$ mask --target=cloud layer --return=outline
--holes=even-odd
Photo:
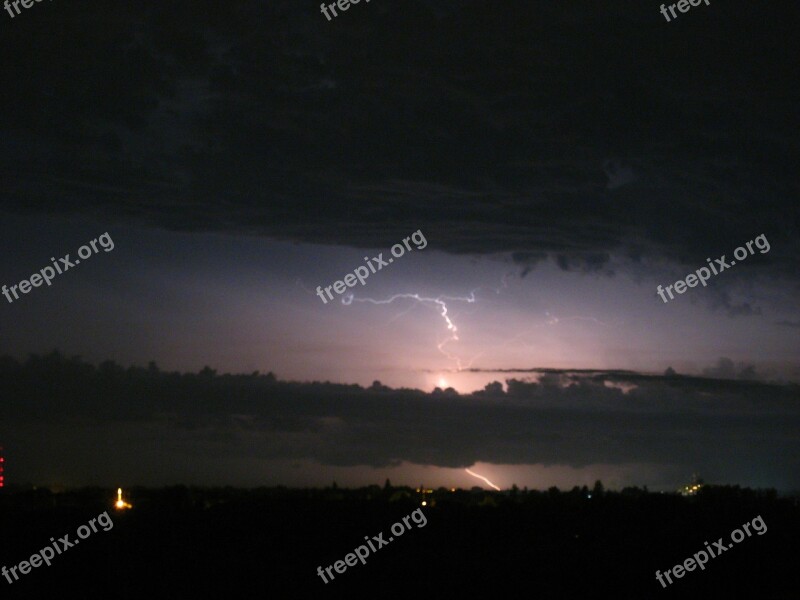
[[[439,2],[371,3],[329,22],[311,5],[287,1],[222,5],[202,0],[143,5],[139,3],[55,3],[6,25],[0,44],[4,56],[22,57],[5,65],[0,102],[0,176],[7,184],[2,201],[13,209],[79,212],[136,219],[174,230],[221,230],[309,242],[379,247],[421,226],[439,251],[475,254],[510,253],[523,269],[548,255],[566,270],[608,271],[610,256],[693,265],[766,232],[774,248],[755,268],[796,282],[800,213],[797,206],[798,122],[797,38],[798,10],[794,4],[733,1],[666,24],[655,7],[629,1],[602,8],[590,1],[564,5],[541,2]]]
[[[394,390],[377,384],[365,389],[355,385],[280,382],[270,375],[217,376],[209,368],[199,374],[161,373],[154,369],[123,369],[109,362],[97,368],[53,355],[19,364],[4,358],[0,375],[3,421],[22,431],[33,422],[67,432],[77,428],[96,432],[125,431],[115,451],[142,454],[135,444],[159,445],[170,449],[171,461],[181,456],[195,466],[211,456],[238,459],[306,460],[326,465],[386,467],[404,462],[445,467],[466,467],[475,463],[567,465],[575,468],[598,463],[613,465],[640,463],[701,472],[735,481],[761,477],[787,485],[800,486],[800,397],[798,387],[739,380],[645,375],[626,372],[572,372],[548,370],[535,381],[508,380],[505,392],[499,383],[473,395],[459,395],[453,391]],[[101,468],[110,458],[97,454],[90,462]],[[39,443],[57,444],[56,437]],[[165,467],[155,462],[153,473]]]

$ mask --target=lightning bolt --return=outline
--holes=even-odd
[[[454,361],[459,371],[470,366],[476,357],[472,358],[466,367],[463,366],[459,357],[448,352],[445,348],[448,343],[459,341],[458,328],[448,314],[448,307],[446,301],[461,301],[469,303],[475,303],[474,289],[467,297],[456,297],[443,295],[433,298],[420,296],[416,293],[410,293],[396,294],[385,300],[377,300],[370,298],[357,298],[352,293],[345,295],[342,299],[342,304],[348,306],[355,302],[369,303],[377,305],[390,304],[399,299],[412,299],[421,304],[434,304],[439,311],[440,316],[444,319],[447,329],[451,333],[445,339],[437,344],[437,349],[450,360]]]
[[[477,478],[482,480],[497,491],[501,491],[501,489],[485,477],[478,474],[474,472],[467,468],[464,470],[469,474]]]

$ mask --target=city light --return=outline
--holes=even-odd
[[[122,497],[122,488],[118,488],[117,494],[118,496],[115,506],[117,510],[121,510],[128,509],[132,508],[132,505],[124,501]]]

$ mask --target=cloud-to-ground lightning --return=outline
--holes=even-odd
[[[391,322],[407,314],[420,304],[436,310],[444,321],[449,335],[437,341],[437,350],[453,363],[453,371],[457,372],[469,369],[482,356],[493,353],[502,348],[506,348],[542,327],[563,325],[572,321],[587,322],[606,327],[612,326],[596,318],[582,315],[559,317],[546,310],[544,322],[517,333],[502,342],[486,346],[480,351],[470,357],[464,357],[452,351],[452,342],[460,342],[458,326],[453,322],[450,312],[452,302],[477,303],[475,294],[482,288],[476,288],[467,296],[463,297],[442,295],[431,297],[422,296],[418,293],[399,293],[384,299],[377,299],[369,297],[357,297],[351,292],[341,298],[342,305],[349,306],[354,302],[367,303],[378,305],[390,304],[403,300],[412,300],[409,305],[390,319]],[[492,288],[497,295],[504,289],[509,288],[509,279],[514,275],[506,273],[502,278],[500,288]],[[522,345],[529,346],[523,340]],[[439,368],[435,372],[442,372]]]
[[[487,484],[496,490],[501,492],[501,489],[485,477],[478,474],[474,472],[467,468],[464,469],[469,474],[477,478],[483,480]]]
[[[342,303],[347,306],[351,305],[354,302],[364,302],[379,305],[386,304],[390,304],[399,299],[412,299],[423,304],[427,303],[436,305],[440,311],[440,315],[444,320],[450,335],[436,345],[438,350],[449,359],[455,362],[459,371],[465,368],[469,368],[472,362],[473,358],[466,367],[463,366],[460,358],[445,350],[445,346],[450,342],[459,341],[458,332],[458,328],[451,319],[448,313],[448,307],[446,301],[461,301],[469,303],[475,303],[476,299],[473,291],[467,297],[456,297],[443,295],[433,298],[420,296],[418,293],[410,293],[396,294],[385,300],[377,300],[370,298],[356,298],[354,294],[350,293],[342,298]]]

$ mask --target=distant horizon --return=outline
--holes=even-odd
[[[269,370],[263,373],[259,368],[253,371],[243,370],[220,371],[208,364],[196,371],[185,369],[162,369],[154,358],[144,362],[134,361],[125,364],[117,363],[114,359],[96,360],[88,360],[79,354],[68,355],[57,348],[49,350],[14,355],[7,353],[0,355],[0,359],[10,358],[18,362],[24,362],[32,357],[39,359],[57,355],[67,360],[77,360],[98,369],[104,363],[114,363],[126,370],[133,369],[149,369],[152,364],[161,374],[198,375],[209,369],[215,377],[231,376],[236,377],[263,377],[274,376],[277,382],[293,384],[324,384],[348,386],[357,386],[367,390],[375,383],[395,391],[410,390],[429,393],[436,389],[453,389],[460,395],[469,395],[475,392],[461,392],[452,386],[445,388],[434,386],[430,391],[417,387],[395,387],[383,384],[378,377],[373,380],[373,384],[367,385],[352,381],[339,381],[327,379],[304,379],[282,378],[279,373]],[[679,372],[671,367],[661,371],[649,370],[637,370],[611,367],[602,369],[598,368],[562,368],[537,366],[533,367],[492,368],[471,367],[460,369],[421,370],[421,372],[450,373],[521,374],[584,374],[654,377],[674,377],[712,381],[735,382],[759,382],[778,385],[800,385],[800,379],[764,379],[753,377],[743,377],[741,373],[730,372],[725,375],[719,373],[713,374],[716,369],[706,369],[704,373]]]
[[[280,490],[293,491],[358,491],[376,489],[386,489],[384,484],[374,483],[356,486],[344,486],[332,481],[328,486],[287,486],[279,484],[275,485],[239,486],[229,485],[210,485],[175,483],[156,486],[134,484],[122,487],[125,497],[129,497],[130,491],[141,490],[163,490],[175,488],[185,488],[190,490],[211,491],[222,491],[229,489],[236,491]],[[55,494],[86,491],[108,490],[115,499],[119,485],[109,486],[95,485],[64,486],[59,484],[31,483],[11,483],[0,489],[0,493],[13,493],[37,490],[46,490]],[[751,487],[733,483],[704,483],[702,487],[714,489],[733,489],[746,490],[758,493],[773,492],[783,498],[800,496],[800,488],[793,490],[780,490],[770,487]],[[495,490],[477,485],[472,487],[461,487],[449,488],[442,486],[424,486],[428,494],[435,493],[478,492],[504,495],[515,492],[512,487]],[[672,489],[652,489],[648,486],[629,485],[621,488],[607,487],[603,483],[603,493],[620,494],[627,490],[655,494],[673,494],[689,498],[681,493],[680,488]],[[592,493],[594,485],[584,485],[568,487],[551,486],[546,488],[533,488],[525,486],[517,486],[517,492],[526,492],[547,493],[554,489],[561,493],[573,493],[577,490]],[[421,494],[419,485],[401,484],[391,483],[390,489],[407,491],[417,494]]]

